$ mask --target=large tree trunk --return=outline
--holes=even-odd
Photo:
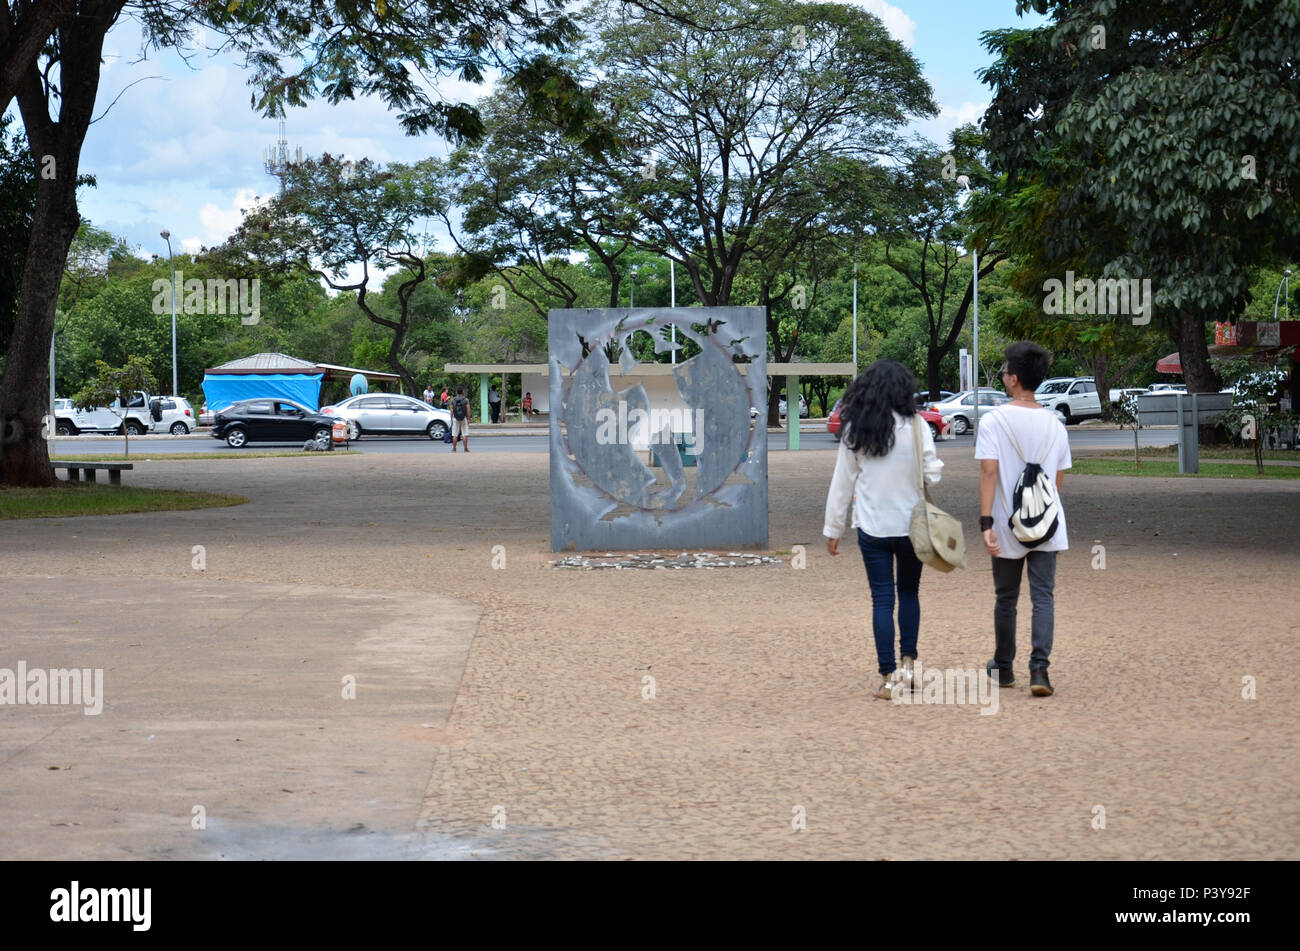
[[[938,400],[941,389],[940,364],[944,355],[934,345],[927,349],[926,370],[926,385],[928,392],[929,400]]]
[[[80,220],[75,201],[76,157],[59,156],[58,166],[61,172],[53,181],[38,180],[38,196],[22,283],[17,322],[10,341],[4,377],[0,385],[0,483],[12,486],[51,486],[55,478],[42,428],[42,420],[49,410],[49,356],[58,292],[69,247]],[[71,167],[71,175],[61,171]]]
[[[1109,390],[1111,385],[1110,366],[1109,358],[1103,354],[1096,352],[1091,360],[1094,379],[1103,418],[1109,418],[1110,407]]]
[[[1196,310],[1183,310],[1178,317],[1178,340],[1180,359],[1185,384],[1189,393],[1216,393],[1222,388],[1219,376],[1210,363],[1206,338],[1206,323],[1203,312]]]
[[[58,73],[57,121],[52,120],[40,73],[35,65],[26,70],[18,85],[17,95],[34,162],[38,169],[51,168],[47,157],[53,157],[53,178],[38,174],[36,207],[21,288],[19,307],[0,390],[0,483],[12,486],[49,486],[55,482],[41,423],[48,411],[49,357],[58,293],[70,246],[80,222],[76,199],[79,157],[96,98],[104,37],[122,6],[121,0],[97,4],[87,3],[73,23],[61,25],[61,56]]]

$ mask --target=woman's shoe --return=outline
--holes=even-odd
[[[918,692],[921,690],[921,684],[915,675],[914,668],[915,658],[908,656],[903,656],[901,661],[900,678],[903,685],[903,689]]]
[[[882,676],[882,682],[873,695],[876,699],[885,700],[893,700],[896,696],[900,696],[904,687],[898,670]]]

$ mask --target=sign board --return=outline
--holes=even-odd
[[[1138,397],[1138,416],[1140,425],[1175,425],[1179,427],[1178,442],[1179,474],[1195,474],[1198,470],[1199,425],[1217,420],[1232,404],[1233,394],[1204,393],[1200,394],[1170,393],[1145,394]]]
[[[1227,322],[1220,321],[1215,323],[1215,346],[1238,346],[1238,325]]]
[[[1233,398],[1231,394],[1204,393],[1200,394],[1174,393],[1139,394],[1138,399],[1139,424],[1143,426],[1170,425],[1179,425],[1178,402],[1180,396],[1185,402],[1194,397],[1198,424],[1214,422],[1225,411],[1230,408]]]

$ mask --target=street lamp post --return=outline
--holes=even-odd
[[[635,265],[630,268],[629,273],[631,279],[630,294],[630,307],[635,308],[635,280],[638,270],[638,266]]]
[[[675,263],[673,259],[669,258],[670,268],[670,307],[675,309],[676,305],[675,296]],[[674,346],[671,351],[671,363],[675,365],[677,361],[676,334],[676,324],[671,324],[671,339]]]
[[[857,313],[858,291],[858,263],[857,248],[855,244],[852,304],[853,330],[852,335],[852,351],[854,370],[855,377],[858,370],[858,317]]]
[[[176,397],[178,393],[176,310],[176,284],[174,264],[170,242],[170,232],[165,229],[159,234],[167,243],[169,255],[169,264],[171,268],[171,289],[172,331],[172,396]]]
[[[1279,300],[1282,294],[1283,285],[1285,284],[1286,288],[1286,311],[1287,319],[1289,319],[1289,306],[1290,300],[1289,279],[1292,273],[1290,269],[1284,269],[1282,278],[1279,283],[1277,294],[1275,296],[1275,304],[1273,314],[1273,321],[1278,321],[1278,313]]]
[[[980,368],[979,347],[978,302],[978,253],[972,241],[973,271],[973,362],[974,404],[972,432],[977,434],[979,425],[980,395],[979,372]],[[957,182],[969,195],[972,190],[968,176],[962,175],[957,178]]]

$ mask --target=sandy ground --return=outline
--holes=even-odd
[[[865,575],[851,538],[833,560],[819,537],[831,452],[775,453],[770,458],[772,551],[806,550],[806,569],[783,565],[707,571],[554,571],[549,563],[547,459],[542,454],[430,454],[145,464],[126,477],[139,484],[238,492],[254,500],[236,509],[0,524],[0,574],[17,609],[0,622],[0,668],[77,642],[64,623],[80,584],[121,586],[83,621],[116,645],[148,611],[125,594],[134,584],[171,593],[178,610],[204,617],[204,596],[225,594],[268,605],[221,629],[243,637],[244,662],[318,656],[334,671],[375,662],[376,631],[390,625],[383,651],[405,652],[397,676],[429,699],[404,693],[344,728],[340,743],[402,761],[377,794],[352,791],[334,759],[297,735],[336,725],[333,707],[305,705],[278,729],[273,699],[222,674],[222,637],[159,625],[155,598],[150,632],[178,673],[148,689],[168,691],[163,709],[239,737],[239,722],[257,720],[269,745],[266,780],[241,790],[229,741],[204,750],[213,777],[177,789],[176,763],[191,753],[123,760],[113,744],[77,746],[80,771],[47,771],[59,733],[82,714],[49,710],[51,730],[0,742],[0,853],[88,856],[214,854],[177,843],[158,812],[188,817],[188,802],[216,784],[248,834],[227,842],[233,854],[291,855],[285,835],[364,827],[436,843],[474,842],[495,856],[650,858],[1295,858],[1300,854],[1299,621],[1295,608],[1300,482],[1066,477],[1072,549],[1059,557],[1052,699],[1029,697],[1027,591],[1015,689],[1001,692],[994,716],[971,704],[898,706],[870,699],[875,667]],[[972,549],[969,571],[923,576],[921,663],[936,668],[982,668],[992,651],[990,564]],[[426,610],[429,633],[393,628],[390,608],[332,625],[327,643],[275,616],[274,604],[294,592],[320,595],[322,613],[340,595],[402,598],[402,612]],[[947,466],[935,500],[963,519],[974,546],[977,470],[969,448],[940,447]],[[111,694],[100,728],[146,730],[159,711],[114,709]],[[32,806],[43,795],[71,810],[92,791],[101,798],[78,820],[60,819]],[[299,796],[271,802],[283,758],[291,756]],[[120,683],[139,663],[114,645]],[[192,569],[192,545],[206,546],[206,572]],[[327,838],[306,854],[349,854]],[[139,807],[162,788],[175,807]],[[105,833],[111,818],[135,809],[135,819]],[[82,793],[71,783],[93,771],[99,777]],[[1243,678],[1253,678],[1255,699],[1243,699]],[[473,629],[457,650],[456,625]]]

